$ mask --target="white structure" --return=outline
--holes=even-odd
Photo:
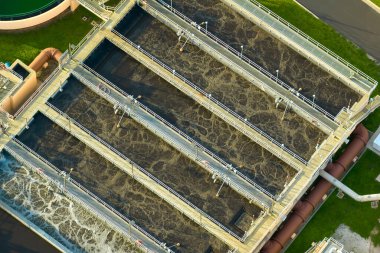
[[[323,238],[325,239],[317,243],[313,243],[312,247],[305,253],[348,253],[345,249],[344,251],[344,246],[333,238]]]
[[[380,134],[378,134],[374,141],[373,145],[374,149],[375,149],[380,152]]]

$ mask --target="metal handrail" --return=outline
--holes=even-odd
[[[135,223],[131,223],[131,220],[126,217],[103,200],[78,182],[72,178],[68,180],[72,183],[109,210],[117,216],[135,228],[157,244],[157,245],[161,246],[163,244],[160,241],[140,227]],[[12,140],[29,152],[55,171],[58,174],[62,173],[63,171],[59,169],[54,165],[47,160],[32,149],[16,138],[13,137]],[[38,172],[37,168],[28,161],[23,158],[6,145],[6,149],[12,156],[18,157],[24,161],[24,163],[28,164],[34,169]],[[91,210],[92,213],[97,211],[92,211],[92,208],[88,206],[89,205],[65,189],[62,190],[66,190],[66,193],[71,195],[70,197],[75,199],[82,204]],[[57,184],[58,188],[62,189],[61,184],[58,182],[43,174],[39,173],[41,176],[43,175],[51,181]],[[138,239],[140,239],[128,234],[127,235],[131,240],[132,243]],[[111,225],[122,234],[125,234],[119,227]],[[96,213],[99,215],[105,220],[109,220],[103,215]],[[145,249],[150,251],[149,249],[142,245]],[[113,224],[111,221],[107,224]],[[175,253],[171,251],[170,253]]]
[[[137,100],[132,100],[136,105],[157,119],[180,135],[193,144],[198,148],[199,148],[210,156],[215,159],[223,165],[224,165],[227,170],[232,170],[242,178],[251,184],[261,192],[267,195],[272,199],[276,199],[276,197],[257,183],[252,180],[242,173],[237,169],[233,167],[217,155],[192,138],[156,113],[152,110]],[[124,96],[131,99],[132,96],[121,89],[116,85],[82,62],[81,64],[84,68],[103,81],[120,93]],[[248,198],[254,198],[255,201],[262,203],[259,199],[254,196],[251,196],[251,194],[243,194]],[[237,185],[235,186],[241,189],[239,191],[246,192]],[[215,174],[217,171],[210,168]],[[108,97],[108,94],[104,95]]]
[[[125,0],[120,0],[118,4],[113,8],[115,8],[114,12],[118,11],[121,6],[127,1]]]
[[[98,31],[101,26],[101,25],[96,24],[98,25],[93,26],[91,30],[86,34],[86,36],[81,39],[81,41],[77,43],[75,47],[73,48],[72,53],[73,51],[73,56],[72,56],[73,58],[76,54],[78,50],[96,31]]]
[[[287,84],[279,78],[268,71],[252,60],[247,57],[243,54],[232,47],[204,28],[198,25],[192,20],[177,10],[172,7],[161,0],[155,0],[167,8],[172,12],[178,16],[191,25],[196,27],[197,29],[220,45],[227,49],[263,74],[267,77],[281,86],[286,90],[293,94],[296,92],[293,87]],[[319,111],[324,115],[330,119],[334,121],[336,117],[330,113],[308,98],[299,92],[298,91],[296,97],[302,100],[306,103]],[[154,10],[157,10],[148,4],[145,4]]]
[[[143,49],[138,45],[126,38],[115,30],[111,30],[114,33],[136,49],[143,53],[143,54],[151,59],[165,69],[184,82],[192,87],[193,89],[202,94],[223,109],[248,126],[253,129],[262,136],[279,147],[286,152],[301,162],[307,165],[308,161],[301,157],[297,154],[276,140],[259,128],[251,123],[247,121],[242,117],[219,101],[191,82],[178,73],[173,69]],[[287,161],[291,164],[293,164],[293,162],[283,156],[282,158]],[[239,127],[234,124],[234,126],[244,132],[246,132]],[[111,40],[113,38],[108,38]],[[261,144],[264,145],[266,144]]]
[[[93,138],[109,149],[117,155],[123,159],[142,172],[154,181],[174,195],[190,206],[203,216],[209,219],[218,226],[237,239],[244,242],[244,238],[240,237],[226,227],[193,204],[157,178],[137,164],[116,149],[108,143],[89,130],[73,119],[65,113],[61,111],[53,105],[48,102],[46,104],[52,109],[68,120],[68,121],[73,123],[79,128],[88,134]],[[61,127],[65,128],[67,132],[68,131],[75,136],[76,134],[67,129],[63,126]],[[169,203],[175,207],[179,209],[174,202]],[[50,118],[50,117],[46,112],[46,116]],[[105,157],[108,161],[110,160]],[[84,81],[83,79],[79,81]],[[76,136],[77,138],[81,137]],[[199,224],[202,225],[204,224]]]
[[[10,72],[14,75],[19,79],[21,80],[21,82],[25,79],[18,73],[12,69],[10,68],[6,68],[6,70]]]
[[[356,73],[363,77],[367,80],[371,82],[372,84],[377,85],[378,82],[360,70],[332,51],[306,34],[296,27],[263,5],[257,1],[255,0],[250,0],[251,3],[258,7],[266,13],[274,18],[279,21],[286,26],[290,28],[299,35],[319,48],[323,51],[348,67]],[[162,3],[162,2],[168,7],[171,9],[170,5],[167,4],[161,0],[155,0],[157,1]],[[267,25],[271,26],[273,28],[272,24],[267,23]],[[321,60],[328,64],[327,62],[318,57]],[[367,87],[369,87],[368,85],[364,83]]]
[[[104,14],[105,13],[103,13],[93,5],[89,3],[85,0],[79,0],[77,1],[85,7],[87,7],[92,11],[100,16],[100,17],[105,19],[106,20],[110,19],[109,18],[109,16]],[[99,8],[105,11],[108,11],[106,10],[99,6]]]
[[[14,119],[16,119],[30,104],[34,102],[34,101],[42,91],[46,88],[48,83],[56,76],[59,71],[59,70],[58,66],[45,80],[38,88],[28,99],[17,111],[13,116]]]
[[[371,82],[372,84],[377,85],[378,83],[377,81],[366,74],[360,70],[332,51],[317,41],[306,34],[298,28],[293,25],[266,7],[255,0],[250,0],[252,3],[264,11],[271,16],[278,20],[285,25],[290,28],[298,34],[302,36],[304,38],[312,43],[319,48],[339,61],[348,67],[355,72],[363,77],[367,80]]]

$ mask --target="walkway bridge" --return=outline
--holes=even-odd
[[[107,10],[105,7],[103,8],[104,5],[98,2],[99,1],[89,0],[77,0],[78,2],[78,3],[98,17],[105,21],[109,19],[112,12],[111,10]]]
[[[34,164],[36,158],[34,153],[25,148],[13,150],[14,142],[12,137],[25,130],[35,114],[40,111],[45,115],[81,141],[93,149],[126,173],[133,177],[153,192],[205,228],[211,233],[242,253],[251,252],[260,247],[282,222],[297,201],[319,175],[319,170],[323,168],[329,160],[350,134],[355,126],[372,108],[367,108],[360,117],[354,118],[342,124],[337,124],[293,95],[287,94],[288,102],[293,101],[294,106],[302,116],[315,118],[325,131],[332,132],[309,161],[305,164],[275,142],[269,139],[264,133],[252,127],[240,117],[208,94],[201,90],[155,58],[111,29],[125,14],[133,6],[134,0],[125,3],[118,13],[115,12],[85,40],[70,59],[62,65],[64,69],[57,69],[53,74],[23,107],[17,116],[9,122],[9,127],[5,133],[0,136],[0,147],[17,152],[26,161],[43,168],[51,178],[59,177],[52,166],[47,163],[38,165]],[[62,85],[71,75],[76,73],[86,79],[88,87],[94,88],[93,83],[101,83],[110,90],[108,95],[100,94],[104,97],[128,111],[131,106],[131,98],[117,90],[113,85],[80,65],[105,37],[117,46],[212,112],[281,159],[300,171],[298,176],[277,200],[273,201],[260,191],[224,167],[223,163],[211,154],[199,147],[202,151],[197,155],[213,164],[213,169],[230,178],[231,187],[241,186],[240,192],[252,190],[251,197],[256,197],[259,201],[267,199],[272,206],[270,211],[260,222],[246,239],[244,243],[235,237],[194,206],[184,200],[173,191],[150,176],[126,157],[69,117],[46,102],[52,95],[58,92]],[[257,72],[257,76],[247,76],[252,71],[252,67],[238,59],[234,59],[228,51],[223,48],[217,49],[214,41],[207,41],[194,26],[188,25],[174,14],[169,18],[157,12],[156,16],[177,29],[186,29],[187,35],[196,34],[191,39],[201,47],[218,59],[246,77],[273,96],[282,93],[275,88],[276,84],[268,81]],[[136,120],[140,120],[145,126],[164,138],[172,145],[186,154],[194,160],[197,160],[196,150],[194,146],[189,147],[193,142],[145,109],[138,103],[131,111]],[[150,240],[152,249],[156,247],[158,251],[162,251],[158,242]],[[125,229],[128,223],[120,219],[119,225]],[[76,191],[71,180],[69,190],[70,194]],[[113,219],[111,210],[105,210],[102,215],[108,215]],[[156,3],[161,8],[170,14],[166,7]],[[93,208],[98,209],[95,196]],[[170,21],[176,17],[179,19],[178,23]],[[373,103],[377,106],[380,100],[376,99]],[[25,149],[30,156],[23,155]],[[153,4],[153,0],[149,0],[149,4]]]
[[[167,121],[145,106],[128,94],[123,91],[115,85],[84,64],[77,67],[72,74],[93,91],[113,104],[115,108],[119,108],[128,115],[175,148],[202,167],[222,180],[226,180],[231,187],[248,199],[254,202],[265,209],[270,209],[271,203],[274,196],[239,172],[221,158],[206,148],[201,144],[197,142]],[[106,89],[106,92],[101,89]]]
[[[221,0],[226,4],[234,9],[249,20],[250,20],[297,51],[301,53],[306,57],[329,72],[331,72],[346,84],[354,90],[362,94],[369,93],[373,91],[376,87],[378,82],[364,73],[348,62],[294,26],[261,4],[256,0],[252,0],[248,1],[244,0]]]
[[[166,7],[155,0],[147,0],[145,5],[142,8],[176,32],[179,31],[184,32],[190,38],[192,42],[204,51],[236,72],[256,86],[274,98],[282,98],[285,104],[292,104],[292,109],[311,123],[316,125],[326,133],[330,133],[338,127],[335,121],[335,117],[308,99],[289,87],[285,87],[280,84],[281,81],[264,69],[248,59],[244,61],[245,56],[241,56],[239,52],[235,52],[231,47],[221,40],[207,31],[193,22],[177,11],[170,11],[170,7]]]
[[[16,139],[13,139],[5,146],[5,150],[9,153],[22,164],[56,186],[64,192],[66,196],[74,201],[105,222],[116,231],[125,236],[133,243],[139,241],[144,242],[141,246],[142,249],[147,252],[168,252],[158,245],[161,243],[151,236],[147,235],[145,231],[134,224],[135,225],[130,225],[130,220],[121,214],[91,192],[74,180],[70,178],[64,179],[64,176],[60,170]],[[62,183],[65,179],[65,184]],[[66,252],[71,252],[67,250]]]
[[[120,169],[146,187],[151,191],[188,217],[193,221],[203,227],[218,238],[234,248],[239,248],[241,245],[240,238],[228,229],[188,201],[162,182],[114,148],[87,129],[52,105],[50,104],[39,105],[40,112],[82,142]]]
[[[248,123],[241,117],[209,95],[201,91],[200,89],[154,57],[147,52],[143,50],[137,45],[127,39],[114,30],[112,32],[108,31],[104,31],[106,38],[125,52],[150,69],[158,75],[170,83],[178,89],[192,98],[200,104],[246,135],[253,140],[296,169],[300,170],[304,164],[300,160],[295,153],[287,149],[260,129],[255,130],[253,125]]]

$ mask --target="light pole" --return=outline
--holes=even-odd
[[[312,104],[313,109],[314,108],[314,104],[316,95],[314,93],[312,97],[313,97]]]
[[[242,58],[243,52],[243,50],[244,46],[242,45],[241,44],[241,49],[240,58]]]
[[[208,21],[203,21],[205,22],[200,23],[198,27],[199,31],[201,27],[203,24],[205,24],[205,28],[206,34],[207,36],[207,29]]]
[[[190,38],[190,35],[188,35],[188,37],[180,49],[180,52],[183,52],[184,47]]]
[[[219,197],[220,192],[225,182],[224,177],[221,185],[217,193],[216,192],[216,197]]]
[[[290,101],[290,104],[289,101],[286,103],[286,106],[284,112],[284,113],[281,120],[283,120],[287,111],[289,104],[291,105],[290,106],[292,105],[293,101]]]
[[[129,225],[129,237],[132,238],[131,233],[131,227],[134,226],[135,222],[132,220],[130,220]]]
[[[300,91],[302,91],[302,88],[299,88],[296,94],[298,98],[299,94],[300,96]]]
[[[66,180],[68,177],[69,179],[72,172],[74,169],[72,168],[71,167],[69,173],[64,175],[64,189],[66,189]]]
[[[131,162],[132,176],[133,179],[134,177],[134,164],[135,163]]]
[[[171,11],[173,11],[172,0],[171,1]]]
[[[276,73],[276,84],[278,82],[279,70],[277,68]]]
[[[197,144],[194,144],[194,146],[196,154],[196,158],[195,158],[197,162],[198,158],[198,148]]]
[[[124,108],[123,112],[119,121],[118,120],[117,128],[120,128],[120,125],[124,115],[125,115],[125,114],[128,109],[128,115],[130,115],[130,109],[128,108]]]
[[[180,243],[176,243],[168,247],[166,247],[168,250],[173,247],[180,247]],[[170,252],[169,250],[168,252]]]

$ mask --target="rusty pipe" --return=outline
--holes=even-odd
[[[35,72],[34,74],[30,76],[26,79],[22,85],[16,92],[5,99],[1,105],[2,108],[10,114],[13,115],[16,113],[29,98],[38,88],[39,84],[37,80]],[[58,61],[62,54],[60,50],[53,48],[47,48],[42,50],[39,55],[35,58],[29,66],[32,69],[36,72],[40,70],[46,62],[52,59]]]
[[[34,71],[38,72],[43,66],[46,62],[52,59],[58,61],[62,54],[60,50],[53,48],[47,48],[43,50],[42,50],[38,56],[29,64],[29,67],[33,69]]]
[[[263,253],[277,253],[281,251],[292,237],[292,236],[308,218],[321,201],[324,196],[325,196],[332,186],[332,184],[321,177],[314,187],[304,199],[297,202],[292,211],[280,228],[264,246],[260,252]],[[336,162],[328,164],[325,169],[331,175],[338,179],[342,177],[342,176],[354,159],[362,150],[367,144],[369,137],[367,129],[360,123],[355,129],[351,135],[352,139],[350,143]]]

